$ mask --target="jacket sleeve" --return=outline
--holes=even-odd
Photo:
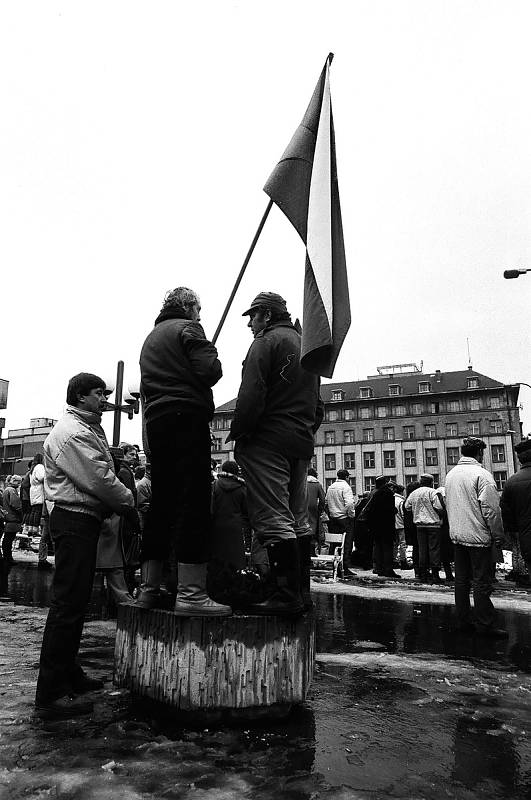
[[[319,394],[315,414],[315,422],[312,429],[314,435],[321,425],[324,418],[324,404]]]
[[[56,459],[57,465],[79,489],[98,498],[103,504],[119,514],[124,512],[128,508],[134,508],[134,500],[131,491],[124,486],[115,474],[99,448],[95,447],[90,434],[82,435],[78,434],[69,438],[59,453]]]
[[[510,490],[508,486],[503,489],[500,501],[500,505],[504,530],[508,533],[517,533],[518,528],[511,501]]]
[[[481,475],[478,480],[478,497],[483,517],[494,539],[502,538],[503,534],[503,529],[499,499],[496,487],[492,479],[489,479],[488,475]]]
[[[354,517],[355,509],[355,501],[351,486],[347,484],[346,488],[343,489],[343,498],[345,506],[347,512],[347,516],[351,518]]]
[[[268,345],[263,337],[255,340],[251,346],[244,364],[241,384],[231,425],[229,438],[236,440],[253,432],[256,428],[265,408],[268,380],[270,376],[270,357]]]
[[[194,373],[198,379],[209,387],[213,386],[219,381],[222,376],[222,368],[218,356],[217,349],[212,343],[207,340],[202,326],[198,323],[194,322],[190,322],[182,331],[182,339],[185,351],[192,367]]]
[[[443,508],[440,498],[436,491],[432,491],[434,492],[430,494],[432,505],[435,511],[440,512],[441,517],[442,516]]]

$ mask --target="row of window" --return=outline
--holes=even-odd
[[[431,381],[424,380],[418,382],[418,393],[428,393],[432,391],[432,385]],[[374,397],[374,390],[370,387],[360,387],[358,396],[362,399],[368,399]],[[402,394],[402,386],[399,384],[388,384],[388,392],[389,396],[398,396]],[[332,390],[332,401],[340,401],[345,399],[345,391],[341,389]],[[479,388],[479,378],[472,376],[467,379],[467,389],[475,389]]]
[[[426,424],[423,428],[423,438],[434,439],[438,438],[437,427],[435,424]],[[416,426],[412,425],[402,426],[403,440],[413,440],[417,438],[416,431]],[[481,431],[481,425],[479,421],[469,421],[466,425],[466,431],[467,435],[480,435]],[[500,420],[490,420],[489,425],[489,434],[503,434],[503,422]],[[457,423],[446,423],[445,428],[445,437],[459,437],[459,427]],[[362,442],[375,442],[375,432],[374,428],[366,428],[362,430]],[[383,441],[395,441],[395,427],[383,427],[382,434]],[[349,444],[355,443],[355,430],[351,429],[342,431],[344,443]],[[337,440],[338,432],[332,430],[324,432],[325,444],[335,444]]]
[[[362,406],[358,408],[328,408],[325,413],[325,420],[332,421],[379,418],[413,416],[420,416],[426,414],[453,413],[464,411],[480,411],[483,407],[482,398],[472,398],[462,399],[448,400],[443,403],[437,401],[428,403],[415,402],[408,405],[402,404],[368,406]],[[502,408],[501,397],[493,396],[488,399],[488,409],[498,409]]]
[[[491,445],[491,463],[504,463],[506,459],[505,445],[501,444]],[[426,466],[438,466],[438,450],[434,448],[424,448],[424,461]],[[450,466],[457,464],[461,456],[459,447],[447,447],[446,452],[446,463]],[[383,465],[384,469],[396,468],[396,455],[395,450],[383,450]],[[413,449],[404,449],[404,467],[417,467],[417,451]],[[375,451],[367,451],[362,454],[364,469],[375,469]],[[343,465],[345,469],[356,469],[356,456],[354,452],[343,453]],[[325,453],[325,470],[336,470],[336,453]]]
[[[507,480],[507,471],[494,471],[493,476],[498,490],[502,492]],[[375,476],[365,476],[363,482],[363,491],[370,492],[374,490],[376,478]],[[405,486],[418,480],[418,475],[414,474],[409,474],[405,476]],[[440,484],[440,477],[439,473],[431,473],[433,477],[435,488]],[[356,477],[350,477],[349,481],[354,494],[356,494]],[[335,478],[325,478],[325,487],[328,488],[334,482]],[[396,482],[396,474],[388,476],[390,480]]]

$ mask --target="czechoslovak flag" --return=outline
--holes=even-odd
[[[263,189],[285,214],[300,235],[306,246],[301,363],[304,368],[313,373],[332,378],[335,364],[351,321],[349,297],[336,166],[335,142],[330,93],[329,72],[333,54],[329,54],[303,119],[282,157]]]

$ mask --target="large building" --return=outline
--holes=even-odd
[[[348,468],[354,492],[359,494],[373,489],[377,475],[386,475],[406,485],[424,473],[432,473],[436,484],[442,484],[447,473],[459,460],[461,439],[467,435],[479,436],[488,444],[483,463],[493,474],[498,488],[502,489],[508,477],[515,472],[514,444],[522,438],[518,404],[519,384],[506,385],[469,368],[461,371],[425,373],[413,363],[377,368],[377,374],[360,381],[324,384],[320,390],[325,406],[325,419],[316,435],[314,465],[322,482],[327,486],[333,481],[339,468]],[[234,399],[216,409],[213,424],[213,458],[219,461],[232,457],[233,443],[225,443],[235,404]]]
[[[49,418],[35,418],[30,420],[29,428],[9,430],[6,438],[0,440],[0,475],[5,476],[13,474],[23,475],[26,471],[27,465],[38,452],[42,452],[44,442],[56,421]]]

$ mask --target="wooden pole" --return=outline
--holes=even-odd
[[[270,199],[252,242],[246,257],[241,268],[230,296],[220,321],[212,339],[212,343],[215,344],[218,338],[233,301],[246,269],[270,211],[274,201]]]

